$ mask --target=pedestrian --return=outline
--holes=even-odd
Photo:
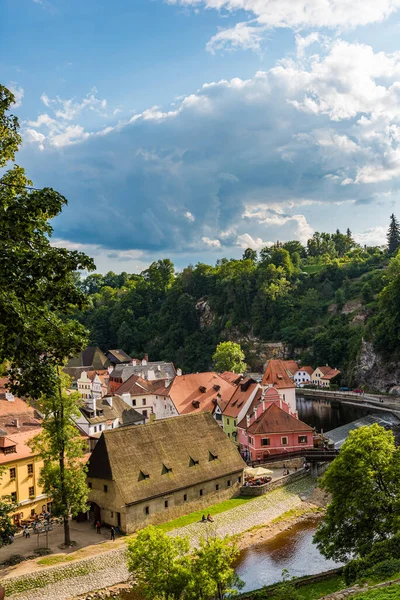
[[[101,524],[99,520],[96,523],[96,532],[99,534],[101,534]]]
[[[115,541],[115,529],[112,525],[111,530],[111,541]]]

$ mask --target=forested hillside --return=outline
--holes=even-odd
[[[400,236],[397,223],[393,217],[396,241],[389,250],[379,247],[360,247],[353,241],[351,233],[315,234],[304,247],[297,240],[264,248],[259,254],[248,248],[240,260],[222,259],[214,266],[199,263],[175,274],[173,265],[169,259],[158,260],[140,275],[92,274],[79,283],[90,297],[91,307],[76,317],[91,331],[91,343],[104,348],[122,348],[134,357],[147,352],[153,360],[159,359],[170,360],[187,372],[209,369],[212,363],[211,357],[219,341],[229,339],[240,341],[250,368],[259,370],[263,361],[262,347],[265,342],[283,342],[287,347],[287,353],[308,364],[329,364],[344,371],[343,380],[351,383],[352,371],[363,338],[373,340],[377,351],[389,357],[400,351],[399,333],[400,293],[400,258],[395,258]]]

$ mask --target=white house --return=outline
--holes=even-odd
[[[314,370],[311,366],[303,366],[298,369],[294,375],[294,380],[297,387],[303,387],[308,384],[312,383],[312,377]]]
[[[82,371],[80,376],[76,382],[76,388],[82,398],[86,399],[92,398],[99,399],[107,394],[108,371],[97,372],[95,371]]]
[[[128,405],[144,416],[146,422],[156,419],[162,419],[180,415],[171,399],[169,394],[171,382],[169,379],[147,381],[136,375],[130,375],[132,376],[118,388],[118,393]]]

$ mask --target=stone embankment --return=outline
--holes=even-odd
[[[343,600],[354,597],[359,594],[367,591],[376,590],[393,586],[397,586],[398,588],[397,594],[392,596],[395,598],[400,597],[400,579],[397,579],[370,586],[366,583],[364,586],[356,585],[328,595],[320,599],[323,600]]]

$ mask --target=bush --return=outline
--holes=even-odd
[[[400,559],[387,559],[381,562],[380,562],[372,567],[366,571],[365,575],[368,580],[379,582],[379,581],[383,581],[388,579],[394,575],[400,573]]]
[[[393,564],[393,568],[395,568],[394,564],[399,560],[400,562],[400,535],[396,535],[387,540],[375,543],[372,548],[371,552],[361,559],[356,559],[351,561],[345,565],[343,573],[345,578],[346,584],[350,585],[360,579],[366,576],[369,576],[374,567],[378,568],[381,563],[389,563]],[[382,569],[389,568],[388,566],[383,566]],[[400,572],[400,569],[396,569],[398,570],[393,572]]]

